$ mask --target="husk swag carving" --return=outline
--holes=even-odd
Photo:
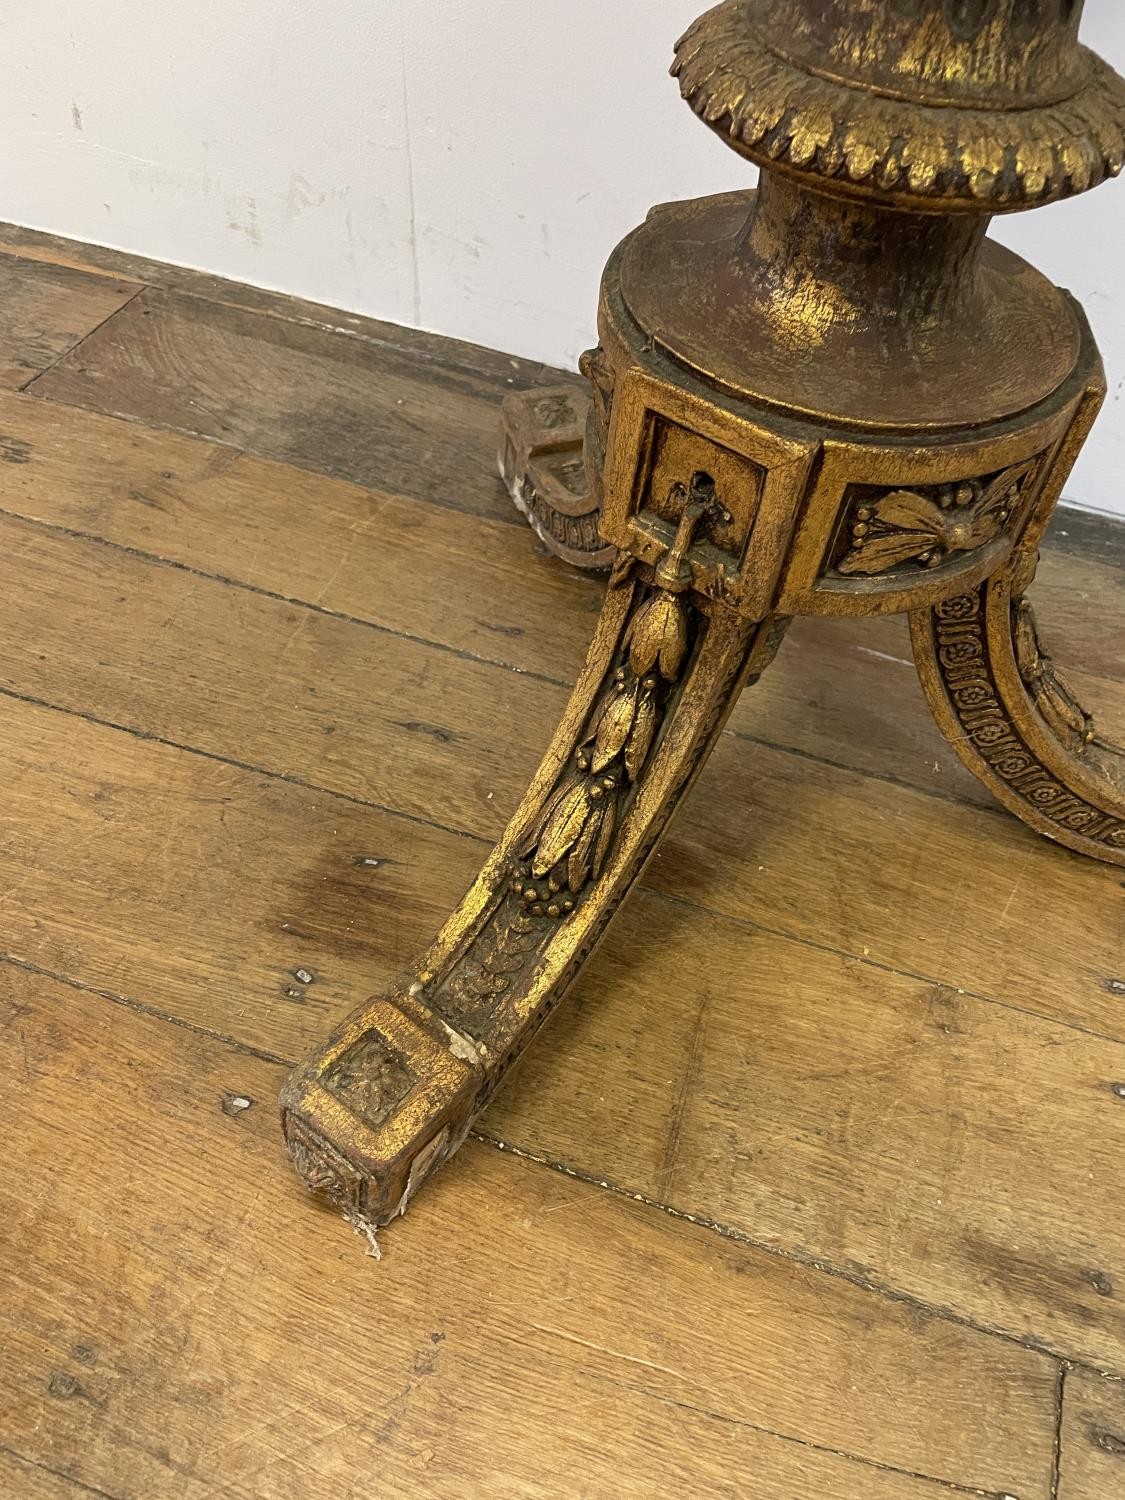
[[[628,629],[623,657],[594,716],[585,740],[576,753],[573,768],[548,801],[522,853],[526,862],[513,880],[513,890],[533,914],[557,917],[573,911],[573,901],[604,868],[623,803],[644,769],[671,689],[686,660],[693,619],[683,598],[660,591],[643,600]]]
[[[545,799],[508,868],[508,885],[494,912],[448,978],[430,989],[429,1002],[446,1020],[473,1035],[480,1033],[559,923],[571,917],[587,889],[601,877],[613,848],[615,836],[638,786],[702,619],[682,597],[637,585],[637,598],[624,632],[623,643],[568,767]]]

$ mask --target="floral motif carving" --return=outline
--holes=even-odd
[[[1015,465],[986,480],[973,480],[921,490],[899,489],[870,497],[861,495],[853,505],[846,529],[845,553],[836,564],[836,571],[845,576],[882,574],[909,564],[935,569],[952,553],[974,551],[1001,536],[1037,471],[1037,460]]]
[[[370,1034],[344,1054],[325,1076],[325,1086],[338,1098],[371,1126],[379,1125],[400,1105],[414,1082],[409,1071],[400,1060],[389,1052],[379,1036]]]
[[[574,404],[566,394],[553,392],[535,401],[534,414],[540,426],[548,431],[575,425],[578,419]]]
[[[312,1130],[303,1121],[287,1113],[284,1122],[286,1144],[296,1171],[311,1191],[325,1196],[346,1210],[362,1212],[365,1206],[365,1183],[362,1177],[342,1153]]]

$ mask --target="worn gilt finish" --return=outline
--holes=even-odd
[[[1028,599],[1042,533],[1106,392],[1100,361],[1080,308],[1030,267],[985,237],[990,216],[1068,197],[1122,169],[1125,84],[1078,42],[1080,0],[729,0],[699,20],[679,45],[673,70],[691,107],[723,140],[764,169],[759,189],[660,208],[614,252],[602,283],[598,346],[582,359],[590,398],[566,386],[509,398],[501,422],[500,470],[520,508],[550,548],[578,566],[613,567],[603,616],[570,705],[527,796],[476,882],[423,961],[391,993],[360,1008],[289,1080],[281,1105],[293,1161],[306,1181],[372,1228],[401,1213],[423,1179],[452,1152],[593,950],[704,762],[738,693],[768,666],[791,615],[909,612],[921,681],[938,723],[965,763],[1024,821],[1070,849],[1125,865],[1125,755],[1103,737],[1050,658]]]
[[[599,532],[600,501],[591,488],[584,459],[588,401],[573,387],[562,386],[510,396],[502,405],[499,472],[519,510],[550,549],[576,566],[609,569],[615,556]]]

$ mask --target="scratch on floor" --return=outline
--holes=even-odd
[[[669,1196],[678,1165],[678,1154],[687,1108],[700,1074],[712,999],[710,989],[704,989],[701,996],[679,1088],[673,1103],[660,1167],[655,1174],[660,1183],[662,1196]]]
[[[1033,855],[1029,854],[1023,861],[1020,868],[1015,877],[1011,891],[998,920],[1002,922],[1006,920],[1021,884],[1028,865]]]
[[[905,666],[912,667],[913,663],[908,660],[869,647],[857,646],[852,648],[859,653],[881,660]]]
[[[556,1337],[618,1360],[666,1374],[685,1385],[689,1383],[683,1372],[638,1356],[630,1355],[599,1344],[571,1333],[536,1324],[531,1324],[532,1329],[552,1337]]]

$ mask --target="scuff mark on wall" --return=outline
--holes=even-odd
[[[256,199],[253,195],[247,194],[244,199],[227,199],[227,218],[228,226],[231,230],[245,235],[248,241],[256,248],[261,248],[263,242]],[[241,211],[242,218],[237,217]]]
[[[326,202],[329,195],[325,192],[315,189],[304,176],[296,172],[290,172],[286,203],[286,213],[288,217],[294,218],[304,211],[318,208]]]

